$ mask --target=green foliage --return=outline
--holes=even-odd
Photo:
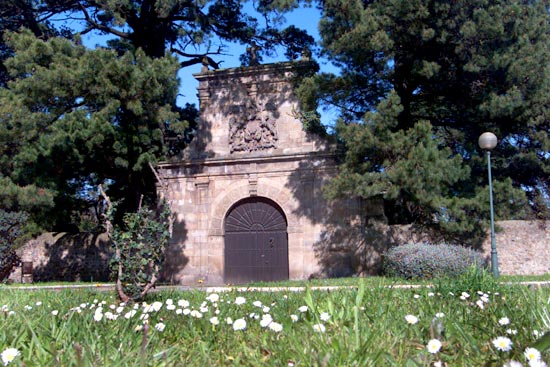
[[[13,50],[4,41],[4,35],[9,32],[15,32],[23,28],[30,30],[35,36],[45,40],[50,37],[63,35],[70,36],[62,26],[56,30],[48,20],[49,17],[43,17],[47,4],[41,1],[24,2],[9,0],[0,2],[0,87],[5,87],[9,78],[8,71],[4,64],[5,60],[13,55]],[[67,5],[65,2],[57,2],[56,4],[52,4],[52,8],[59,12],[63,12]]]
[[[440,2],[431,0],[361,1],[326,0],[322,4],[323,17],[320,24],[323,52],[332,62],[341,67],[339,75],[318,74],[304,84],[303,99],[312,107],[312,98],[340,109],[342,115],[335,131],[346,150],[341,173],[328,189],[329,197],[356,195],[368,198],[382,194],[386,203],[386,214],[391,223],[409,223],[422,228],[447,241],[478,245],[485,234],[483,228],[489,215],[486,160],[476,143],[479,135],[486,130],[493,131],[500,141],[492,156],[495,196],[500,198],[496,206],[496,219],[543,218],[548,215],[550,184],[547,178],[550,167],[550,109],[545,101],[550,91],[548,59],[550,55],[550,31],[546,1],[525,2],[517,0]]]
[[[475,265],[474,264],[461,273],[455,276],[449,276],[445,275],[436,279],[435,291],[443,295],[459,295],[463,292],[465,292],[472,295],[481,290],[485,293],[493,293],[503,291],[503,287],[497,278],[495,278],[488,268]]]
[[[115,227],[112,235],[112,239],[115,255],[111,261],[111,266],[117,282],[121,284],[125,295],[135,301],[143,297],[147,291],[146,287],[153,285],[156,281],[160,268],[164,262],[165,248],[170,238],[169,226],[171,213],[168,205],[164,204],[157,210],[145,207],[134,213],[126,213],[123,218],[124,227]]]
[[[9,34],[8,41],[16,55],[5,62],[13,80],[7,87],[0,90],[0,172],[5,178],[0,181],[0,195],[14,187],[29,192],[33,190],[41,194],[28,197],[12,194],[3,196],[15,199],[13,205],[22,206],[24,200],[42,200],[44,205],[34,207],[41,213],[42,225],[52,228],[55,223],[69,223],[75,212],[84,212],[97,203],[97,196],[85,194],[89,189],[107,181],[110,185],[110,195],[116,200],[123,200],[123,211],[135,211],[142,193],[151,201],[155,198],[155,180],[147,164],[165,158],[169,150],[175,151],[174,139],[181,135],[187,124],[179,110],[173,108],[172,101],[176,99],[178,83],[176,76],[179,66],[178,61],[170,57],[151,59],[140,51],[119,56],[113,51],[105,49],[88,50],[65,39],[56,37],[44,42],[27,32]],[[175,126],[178,133],[171,133],[171,126]]]
[[[220,61],[213,58],[221,58],[227,50],[224,45],[228,42],[256,45],[259,53],[271,57],[281,46],[289,59],[296,59],[305,47],[311,47],[315,40],[303,30],[291,25],[283,29],[284,19],[283,14],[296,8],[299,3],[311,3],[311,0],[258,1],[250,3],[254,10],[245,13],[242,0],[210,0],[200,1],[178,0],[171,1],[153,0],[146,2],[131,0],[90,2],[84,0],[53,2],[39,0],[31,2],[23,2],[5,1],[0,6],[0,13],[7,29],[17,30],[21,27],[32,29],[37,36],[42,35],[36,31],[40,27],[51,32],[63,33],[69,38],[74,37],[81,32],[85,34],[110,35],[109,47],[122,53],[140,49],[148,56],[154,58],[162,58],[168,53],[181,59],[181,68],[205,62],[218,69]],[[67,16],[71,17],[71,22],[65,22]],[[2,29],[0,21],[0,34]]]
[[[294,26],[283,28],[284,20],[282,14],[295,8],[302,1],[292,0],[253,3],[258,13],[247,14],[240,0],[221,1],[155,0],[146,3],[132,0],[96,2],[80,1],[49,2],[45,1],[20,2],[8,0],[0,3],[0,167],[0,192],[15,189],[21,192],[36,190],[42,193],[43,205],[36,205],[31,220],[50,230],[69,223],[85,226],[78,221],[98,205],[97,193],[88,194],[90,188],[108,182],[111,196],[125,207],[121,212],[136,210],[141,194],[150,202],[156,201],[155,181],[146,165],[180,153],[191,139],[197,118],[197,111],[193,104],[176,104],[179,84],[177,73],[182,68],[203,62],[217,69],[225,52],[223,45],[226,41],[254,45],[260,55],[272,55],[282,47],[288,59],[296,59],[304,48],[312,48],[313,38]],[[81,34],[110,35],[106,48],[86,49],[81,45]],[[18,200],[25,200],[23,195],[11,195]]]
[[[420,243],[416,243],[393,247],[384,254],[383,265],[383,269],[386,274],[393,277],[402,277],[408,279],[428,279],[442,277],[456,277],[467,272],[473,267],[478,268],[484,266],[484,260],[479,252],[460,246],[443,244],[435,245]]]

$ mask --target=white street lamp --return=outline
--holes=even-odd
[[[491,264],[492,272],[495,277],[499,277],[498,263],[498,259],[496,245],[496,241],[494,225],[494,218],[493,195],[492,183],[491,168],[491,150],[495,148],[498,142],[497,136],[490,132],[486,132],[481,134],[478,140],[478,143],[481,149],[485,150],[487,157],[488,171],[490,206],[491,234]]]

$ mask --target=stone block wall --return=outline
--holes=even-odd
[[[109,263],[112,253],[106,234],[82,233],[78,234],[56,233],[45,233],[18,249],[17,253],[23,262],[32,262],[33,271],[31,280],[35,282],[58,281],[92,281],[105,282],[110,280]],[[9,279],[14,282],[24,281],[21,272],[21,267],[17,267],[11,274]]]
[[[75,235],[47,233],[31,241],[17,251],[23,261],[33,261],[33,281],[109,281],[109,260],[112,254],[105,235],[81,234]],[[497,225],[496,241],[499,264],[499,270],[502,275],[540,275],[550,273],[550,226],[542,221],[499,221]],[[318,243],[314,245],[315,259],[323,269],[318,276],[351,276],[353,270],[363,275],[377,274],[380,255],[390,244],[389,236],[384,238],[384,244],[366,240],[361,243],[363,255],[367,259],[361,259],[348,249],[352,244],[343,242],[337,237],[321,237]],[[411,239],[406,236],[406,228],[401,226],[397,228],[388,228],[394,239],[400,237],[399,242],[405,243]],[[22,282],[20,266],[9,276],[12,282]],[[490,258],[490,240],[489,235],[482,248],[488,261]],[[404,232],[404,236],[395,236],[397,231]],[[369,238],[368,233],[361,232],[364,237]],[[183,268],[188,264],[182,262]],[[360,263],[366,267],[361,268]]]
[[[500,274],[507,275],[540,275],[550,273],[550,224],[543,221],[498,221],[496,225],[495,233],[499,267]],[[489,235],[483,245],[483,252],[490,260],[491,243]]]
[[[352,273],[362,276],[375,275],[380,274],[382,267],[382,255],[388,248],[409,243],[424,242],[426,237],[411,231],[408,225],[388,225],[374,217],[375,221],[367,220],[361,231],[353,226],[341,236],[332,236],[321,241],[315,245],[316,257],[320,264],[322,270],[314,276],[323,277],[342,274],[347,275]],[[496,241],[499,269],[500,275],[541,275],[550,273],[550,225],[543,221],[498,221],[496,225]],[[491,248],[491,240],[488,232],[487,237],[480,249],[488,264],[490,264]]]

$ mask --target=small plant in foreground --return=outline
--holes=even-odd
[[[171,236],[172,221],[172,214],[169,206],[164,200],[156,210],[140,205],[136,213],[126,213],[123,218],[124,226],[120,227],[113,227],[112,220],[114,209],[109,198],[100,186],[101,193],[107,204],[107,211],[105,223],[114,251],[114,256],[111,260],[111,266],[116,279],[116,288],[119,298],[124,302],[141,300],[156,283],[161,266],[164,262],[164,254],[165,248]]]
[[[473,293],[483,289],[486,292],[498,292],[502,287],[498,280],[493,276],[491,272],[484,268],[480,268],[476,266],[472,266],[463,273],[458,276],[452,277],[442,277],[438,278],[435,285],[437,292],[443,294],[467,292]]]
[[[112,266],[117,278],[117,285],[121,285],[125,296],[133,300],[140,300],[155,283],[161,266],[164,261],[164,251],[170,237],[168,226],[169,222],[170,211],[168,205],[163,205],[159,213],[149,208],[141,208],[135,213],[127,213],[124,217],[125,228],[115,228],[112,238],[115,254],[112,260]],[[125,297],[121,296],[122,301],[129,301]]]
[[[479,252],[461,246],[441,244],[435,245],[418,243],[393,247],[384,254],[383,267],[385,273],[390,276],[407,278],[408,279],[430,279],[443,276],[453,277],[467,272],[471,266],[482,267],[484,264],[484,260]]]

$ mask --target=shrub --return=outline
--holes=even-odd
[[[158,211],[145,207],[141,208],[135,213],[126,213],[123,218],[124,226],[114,228],[111,238],[115,254],[111,261],[111,266],[117,281],[117,291],[122,301],[126,302],[130,300],[136,301],[142,299],[149,290],[155,286],[160,268],[164,261],[164,252],[170,237],[170,220],[171,212],[169,206],[163,202]]]
[[[482,267],[485,263],[481,254],[477,251],[460,246],[443,244],[435,245],[416,243],[393,247],[384,254],[383,261],[383,268],[385,273],[390,276],[403,277],[409,279],[417,279],[421,278],[428,279],[444,276],[449,277],[455,277],[468,271],[471,266]]]

